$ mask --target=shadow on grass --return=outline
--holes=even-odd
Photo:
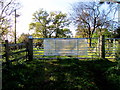
[[[9,68],[3,68],[3,90],[13,89],[11,90],[17,89],[36,90],[40,90],[38,89],[45,90],[59,90],[64,89],[69,90],[73,89],[92,90],[100,90],[106,89],[108,84],[105,83],[107,82],[103,77],[103,75],[106,70],[111,67],[117,64],[109,61],[101,60],[82,61],[74,58],[75,59],[67,59],[49,60],[36,60],[17,65],[10,65],[12,66],[8,69]]]

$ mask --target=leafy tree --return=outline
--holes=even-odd
[[[52,20],[50,27],[49,25],[49,29],[53,32],[51,32],[51,36],[54,32],[55,36],[55,38],[59,37],[63,37],[70,36],[71,33],[69,29],[64,27],[69,26],[70,22],[67,18],[67,15],[62,13],[63,12],[52,12],[51,11],[50,16],[51,22]]]
[[[12,15],[14,12],[16,10],[20,8],[20,3],[17,2],[17,0],[0,0],[0,31],[1,29],[0,34],[3,40],[4,38],[5,40],[5,36],[9,33],[11,33],[11,28],[13,23],[12,22],[12,17],[13,19]]]
[[[95,34],[94,32],[93,37],[100,37],[100,35],[104,35],[107,39],[108,38],[112,37],[112,32],[111,32],[106,28],[98,29],[100,28],[96,29]]]
[[[47,26],[49,22],[49,20],[47,19],[49,15],[47,12],[42,9],[41,9],[37,11],[33,14],[33,20],[34,22],[30,24],[30,29],[31,29],[35,30],[35,34],[37,34],[44,37],[45,38],[47,38],[47,32],[48,34],[47,27]]]
[[[114,32],[113,37],[116,38],[120,38],[120,27],[118,27]]]
[[[85,28],[79,28],[79,25],[78,28],[77,27],[76,31],[77,32],[75,36],[77,38],[88,38],[87,31],[87,29]]]
[[[27,34],[22,33],[20,37],[18,38],[18,42],[21,42],[19,43],[23,42],[27,42],[28,38],[28,36],[29,36],[31,35]]]
[[[34,30],[34,34],[33,35],[38,37],[47,38],[56,37],[54,38],[62,37],[66,37],[70,36],[71,32],[67,27],[68,25],[69,27],[70,22],[67,18],[67,15],[62,13],[63,12],[53,12],[47,13],[47,11],[45,11],[42,9],[41,9],[37,11],[33,14],[33,21],[30,25],[30,30]]]
[[[98,4],[100,3],[94,2],[90,2],[86,3],[82,2],[77,2],[79,3],[75,3],[73,6],[73,11],[71,15],[73,20],[74,20],[74,22],[77,27],[77,31],[82,32],[83,35],[84,33],[84,36],[89,38],[89,46],[91,46],[91,41],[94,33],[99,27],[99,31],[101,35],[102,34],[101,32],[103,28],[108,28],[113,22],[114,17],[112,18],[110,18],[110,15],[112,11],[115,11],[116,7],[115,5],[110,5],[112,6],[107,9],[104,9],[100,7],[102,6]]]

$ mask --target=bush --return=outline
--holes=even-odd
[[[118,63],[117,68],[119,68],[120,70],[120,46],[117,47],[117,51],[115,57],[115,58]]]
[[[120,68],[119,70],[117,66],[115,66],[110,68],[106,71],[105,76],[106,74],[106,78],[111,85],[114,89],[115,90],[120,90]]]

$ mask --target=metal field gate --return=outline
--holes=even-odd
[[[120,61],[120,38],[106,38],[105,41],[105,58],[109,59],[113,59],[118,60],[119,59]]]
[[[85,38],[33,38],[33,58],[36,59],[54,59],[59,57],[60,58],[75,58],[86,59],[97,58],[99,57],[99,53],[98,42],[99,41],[98,38],[93,38],[92,41],[92,45],[93,46],[89,47],[89,39]]]
[[[98,38],[92,38],[91,47],[89,47],[89,38],[32,38],[33,46],[33,58],[36,59],[48,59],[65,58],[72,58],[87,59],[91,59],[100,58],[101,50],[101,46],[100,39]],[[105,39],[104,40],[105,54],[105,58],[110,59],[114,59],[119,58],[120,39],[118,38],[107,38]]]

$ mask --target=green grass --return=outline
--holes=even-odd
[[[113,90],[119,90],[120,88],[117,82],[119,81],[119,75],[115,76],[114,75],[112,80],[110,80],[111,76],[111,74],[113,74],[110,69],[111,67],[116,66],[117,63],[105,60],[79,60],[75,58],[70,59],[71,58],[66,59],[48,60],[35,60],[27,62],[22,63],[24,64],[10,65],[10,67],[9,68],[4,66],[3,71],[3,90],[9,90],[7,89],[15,90],[19,89],[30,90],[59,90],[63,89],[70,90],[74,89],[78,90],[101,90],[106,89],[110,90],[111,88],[112,85],[117,84],[117,85],[115,86],[119,88],[117,89],[113,87]],[[111,83],[112,81],[115,77],[118,79],[114,80],[115,83]],[[111,86],[109,86],[110,84]],[[111,82],[108,82],[109,81]]]

